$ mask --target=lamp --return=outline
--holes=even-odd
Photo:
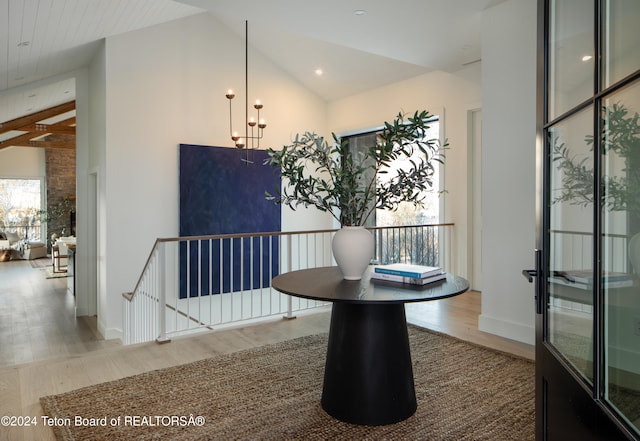
[[[235,96],[234,90],[230,89],[226,92],[225,96],[229,101],[229,121],[230,135],[235,144],[238,149],[243,149],[247,152],[245,159],[248,163],[248,153],[249,149],[260,148],[260,140],[263,136],[263,132],[266,127],[266,122],[260,118],[260,111],[264,105],[257,99],[253,106],[257,111],[257,118],[249,117],[248,90],[248,21],[245,20],[245,132],[243,139],[237,132],[233,130],[232,111],[232,101]],[[249,127],[252,133],[249,136]]]

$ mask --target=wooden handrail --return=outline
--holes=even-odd
[[[245,233],[219,234],[213,235],[191,236],[182,236],[171,238],[158,238],[156,242],[168,242],[192,240],[206,240],[239,238],[248,237],[259,237],[308,234],[326,233],[339,231],[337,229],[324,229],[320,230],[309,230],[291,231],[267,232]],[[398,229],[430,227],[439,227],[454,226],[454,223],[439,223],[437,224],[401,225],[397,226],[366,227],[366,229],[371,230]]]

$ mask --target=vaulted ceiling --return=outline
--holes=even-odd
[[[40,112],[75,100],[75,82],[63,75],[89,64],[103,38],[200,13],[209,13],[222,25],[239,34],[244,34],[244,19],[250,22],[249,43],[319,96],[332,100],[389,84],[434,70],[454,71],[481,59],[481,11],[506,0],[325,0],[321,2],[302,2],[294,0],[0,0],[0,149],[10,144],[63,146],[70,140],[73,124],[63,112],[55,118],[41,117]],[[318,67],[325,71],[321,78],[313,73]]]

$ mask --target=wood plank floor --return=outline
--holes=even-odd
[[[49,259],[43,258],[35,261],[15,260],[0,263],[0,367],[31,362],[66,355],[76,355],[106,347],[119,346],[119,342],[105,342],[98,333],[95,317],[75,318],[74,301],[73,296],[66,290],[67,278],[47,279],[46,267],[51,268]]]
[[[2,325],[0,329],[0,355],[4,365],[0,370],[0,415],[41,417],[42,413],[38,398],[145,372],[198,360],[217,354],[232,352],[303,336],[328,331],[330,312],[324,312],[301,315],[294,320],[276,319],[272,322],[247,327],[203,333],[192,336],[178,338],[167,344],[148,343],[123,347],[115,342],[103,342],[89,321],[74,319],[68,309],[72,299],[66,299],[65,279],[47,279],[27,262],[8,262],[0,265],[0,317]],[[480,312],[480,293],[470,292],[453,298],[407,306],[407,317],[410,322],[466,340],[533,359],[534,347],[477,331],[477,318]],[[0,427],[0,440],[54,440],[53,433],[38,420],[38,426],[28,428]],[[8,282],[10,274],[18,280],[21,272],[28,273],[22,282]],[[18,299],[7,299],[5,293],[8,286]],[[12,351],[7,347],[24,345],[29,348]],[[41,328],[32,332],[26,330],[32,320],[35,327]],[[28,338],[17,335],[19,329],[28,333]],[[52,311],[32,311],[48,307]],[[60,313],[65,319],[56,318]]]

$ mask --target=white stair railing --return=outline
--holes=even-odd
[[[292,319],[295,313],[321,307],[329,307],[326,303],[289,296],[272,289],[270,281],[276,274],[302,269],[335,265],[331,251],[331,241],[336,230],[320,230],[314,231],[219,235],[157,239],[134,290],[123,295],[123,344],[131,344],[155,340],[159,342],[169,341],[172,336],[249,323],[280,315]],[[375,236],[376,250],[375,260],[380,263],[407,262],[441,266],[449,271],[451,264],[451,231],[454,224],[437,224],[401,227],[379,227],[370,229]]]

